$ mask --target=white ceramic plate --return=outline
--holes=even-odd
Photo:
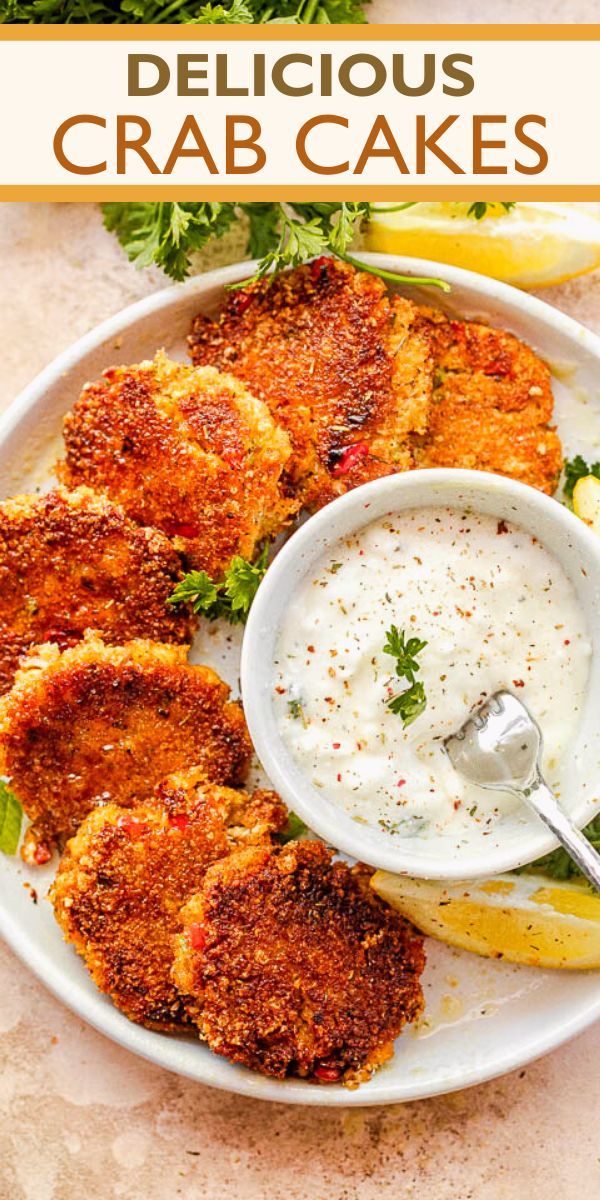
[[[160,1065],[207,1084],[259,1098],[302,1104],[333,1105],[379,1104],[434,1095],[484,1081],[526,1063],[576,1034],[600,1015],[600,982],[597,974],[537,971],[479,958],[429,941],[425,978],[426,1009],[424,1022],[400,1038],[394,1059],[358,1090],[351,1092],[339,1086],[317,1086],[293,1080],[282,1082],[270,1080],[229,1064],[195,1040],[160,1035],[129,1023],[96,989],[76,953],[64,943],[45,896],[53,870],[28,870],[19,860],[0,857],[0,930],[17,953],[57,996],[99,1030],[131,1050]],[[173,357],[185,358],[185,339],[192,316],[200,309],[210,312],[217,307],[225,284],[245,276],[247,263],[202,276],[144,300],[99,326],[51,364],[18,398],[0,423],[0,495],[46,487],[51,479],[51,467],[60,446],[61,419],[86,381],[114,362],[132,362],[149,357],[162,345]],[[557,368],[556,413],[566,452],[600,456],[600,341],[575,322],[534,298],[475,274],[414,259],[369,255],[371,261],[401,273],[435,274],[447,279],[454,289],[449,297],[411,289],[411,296],[439,304],[464,316],[481,316],[524,337]],[[193,656],[217,668],[238,691],[239,642],[212,626],[199,634]],[[24,883],[36,889],[38,904]]]

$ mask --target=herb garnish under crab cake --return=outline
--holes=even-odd
[[[274,422],[267,407],[249,393],[240,381],[209,368],[199,370],[157,354],[154,360],[135,365],[108,368],[100,381],[88,384],[64,421],[66,460],[58,466],[61,479],[70,487],[85,483],[119,503],[133,520],[161,529],[185,557],[188,565],[218,578],[236,554],[251,561],[260,543],[279,531],[297,506],[282,493],[281,476],[290,454],[288,435]]]
[[[59,487],[42,496],[21,495],[0,503],[0,693],[11,689],[20,656],[34,644],[53,641],[63,650],[79,641],[87,629],[93,629],[107,642],[119,644],[137,638],[148,638],[163,642],[191,643],[194,624],[184,606],[174,611],[168,599],[182,575],[181,560],[167,538],[157,530],[135,525],[119,507],[85,487],[71,492]]]
[[[271,837],[282,830],[287,820],[287,810],[274,792],[258,791],[251,795],[208,782],[201,769],[194,768],[163,779],[150,799],[128,810],[112,804],[91,811],[65,849],[51,893],[55,914],[66,937],[83,957],[95,982],[130,1019],[153,1028],[176,1031],[190,1022],[184,998],[173,983],[174,935],[179,929],[179,909],[201,886],[208,866],[237,848],[270,843]]]
[[[186,662],[186,648],[136,640],[122,647],[106,646],[101,640],[88,635],[80,644],[62,653],[52,643],[32,650],[24,660],[11,691],[0,699],[0,773],[6,776],[31,821],[22,852],[27,862],[47,862],[52,847],[74,833],[81,821],[96,804],[112,802],[128,807],[145,799],[158,781],[172,772],[199,764],[216,784],[242,783],[253,751],[240,705],[229,700],[229,687],[210,668]]]

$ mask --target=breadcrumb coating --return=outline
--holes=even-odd
[[[375,903],[361,874],[353,872],[320,842],[304,841],[277,848],[253,848],[240,851],[208,869],[201,891],[182,910],[183,931],[177,939],[174,977],[204,1038],[216,1053],[278,1079],[292,1074],[324,1082],[341,1081],[353,1087],[393,1054],[393,1042],[405,1024],[419,1016],[423,1002],[419,979],[425,963],[422,938],[401,918],[383,903]]]
[[[430,337],[435,367],[433,398],[427,431],[414,448],[417,465],[423,467],[456,467],[490,471],[517,479],[551,495],[556,488],[562,466],[562,450],[557,431],[550,424],[553,408],[550,372],[546,364],[524,343],[510,333],[475,322],[450,319],[439,311],[422,308],[420,314],[423,329]]]
[[[122,509],[84,487],[71,492],[59,487],[42,496],[21,495],[0,503],[0,694],[11,688],[20,657],[33,645],[53,640],[63,649],[78,642],[89,628],[110,644],[145,637],[164,642],[191,643],[195,623],[185,609],[175,609],[166,602],[182,574],[180,558],[166,537],[157,530],[138,526],[122,513]]]
[[[428,339],[419,326],[417,310],[409,300],[389,296],[381,280],[331,258],[321,257],[310,264],[266,278],[228,295],[217,322],[201,314],[194,321],[189,342],[194,363],[211,364],[239,376],[264,403],[290,436],[293,452],[285,472],[287,488],[301,507],[318,508],[344,492],[371,479],[407,469],[412,465],[409,434],[425,430],[430,399],[432,372]]]
[[[210,783],[198,767],[162,780],[152,799],[129,810],[112,804],[91,811],[65,849],[50,896],[65,937],[83,958],[96,984],[130,1019],[156,1029],[175,1032],[190,1023],[184,1000],[173,981],[174,934],[178,931],[180,907],[201,887],[208,866],[239,847],[266,843],[286,824],[287,811],[275,793],[263,791],[250,795]]]
[[[27,862],[46,862],[50,848],[75,833],[80,822],[96,804],[112,802],[128,807],[144,800],[160,779],[173,772],[197,764],[217,783],[232,784],[242,782],[253,751],[240,705],[229,701],[229,687],[209,668],[187,663],[185,648],[138,640],[121,647],[107,646],[99,639],[88,635],[80,644],[61,653],[56,645],[48,644],[30,651],[16,677],[12,690],[0,699],[0,774],[9,777],[10,785],[33,823],[27,833],[22,853]]]
[[[293,507],[284,497],[279,482],[291,450],[286,433],[274,423],[266,406],[254,398],[238,380],[210,368],[195,369],[158,353],[152,362],[106,369],[100,382],[88,384],[63,423],[67,457],[59,467],[60,478],[70,487],[85,483],[116,500],[133,520],[161,529],[185,557],[189,566],[219,577],[235,555],[253,559],[260,541],[281,530]]]

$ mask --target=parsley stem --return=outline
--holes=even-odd
[[[358,269],[392,282],[413,285],[421,285],[437,287],[442,291],[447,293],[451,291],[451,286],[443,280],[431,277],[408,276],[385,270],[359,260],[345,253],[337,252],[337,257]]]

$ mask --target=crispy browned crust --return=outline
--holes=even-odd
[[[6,775],[32,822],[23,851],[26,861],[43,861],[44,849],[73,834],[90,809],[99,803],[114,802],[128,807],[145,799],[158,781],[169,773],[199,764],[216,783],[233,784],[243,779],[252,751],[241,707],[228,701],[229,688],[211,669],[186,663],[186,649],[144,641],[132,642],[123,647],[107,647],[98,639],[88,636],[81,643],[61,654],[54,644],[33,649],[25,659],[11,691],[0,699],[0,774]]]
[[[182,574],[180,558],[165,536],[153,529],[140,527],[127,518],[121,509],[84,487],[72,492],[58,487],[42,497],[23,495],[0,503],[0,693],[8,691],[12,684],[20,656],[33,645],[53,640],[63,649],[79,641],[87,629],[94,630],[110,643],[122,643],[138,637],[165,642],[190,643],[195,623],[183,608],[175,609],[166,602]]]
[[[562,451],[557,431],[549,424],[554,410],[549,369],[530,348],[510,333],[478,323],[452,320],[435,310],[420,309],[422,328],[429,334],[435,365],[434,388],[427,434],[416,444],[415,455],[418,466],[471,468],[507,475],[551,494],[556,488],[562,465]]]
[[[260,540],[280,530],[293,506],[283,498],[279,479],[290,452],[288,437],[274,423],[266,406],[253,398],[239,381],[208,368],[199,371],[158,354],[153,362],[107,369],[100,381],[88,385],[63,423],[67,458],[59,467],[60,478],[71,487],[83,483],[108,494],[136,521],[159,528],[169,536],[190,565],[218,577],[236,553],[252,559]]]
[[[194,768],[162,781],[151,801],[129,810],[112,804],[92,811],[66,846],[50,896],[56,916],[66,937],[84,959],[95,982],[130,1019],[156,1029],[175,1031],[190,1023],[184,1000],[172,982],[173,936],[179,927],[179,909],[201,886],[207,867],[239,846],[263,844],[286,824],[286,809],[274,793],[260,791],[253,796],[209,783],[200,769]]]
[[[182,910],[184,932],[178,936],[174,973],[179,989],[190,996],[190,1010],[213,1051],[275,1078],[293,1075],[356,1084],[393,1053],[393,1042],[403,1027],[420,1013],[423,1001],[419,978],[425,964],[422,938],[384,903],[372,903],[372,894],[343,862],[334,862],[332,852],[318,842],[301,842],[278,849],[245,849],[209,869],[202,889]]]
[[[211,364],[238,376],[268,405],[274,417],[289,432],[294,454],[286,470],[288,488],[301,505],[317,508],[356,485],[410,467],[409,433],[425,429],[431,389],[431,366],[428,340],[415,325],[416,308],[407,300],[389,297],[382,281],[328,257],[258,282],[229,295],[218,322],[201,315],[195,319],[189,341],[194,363]]]

